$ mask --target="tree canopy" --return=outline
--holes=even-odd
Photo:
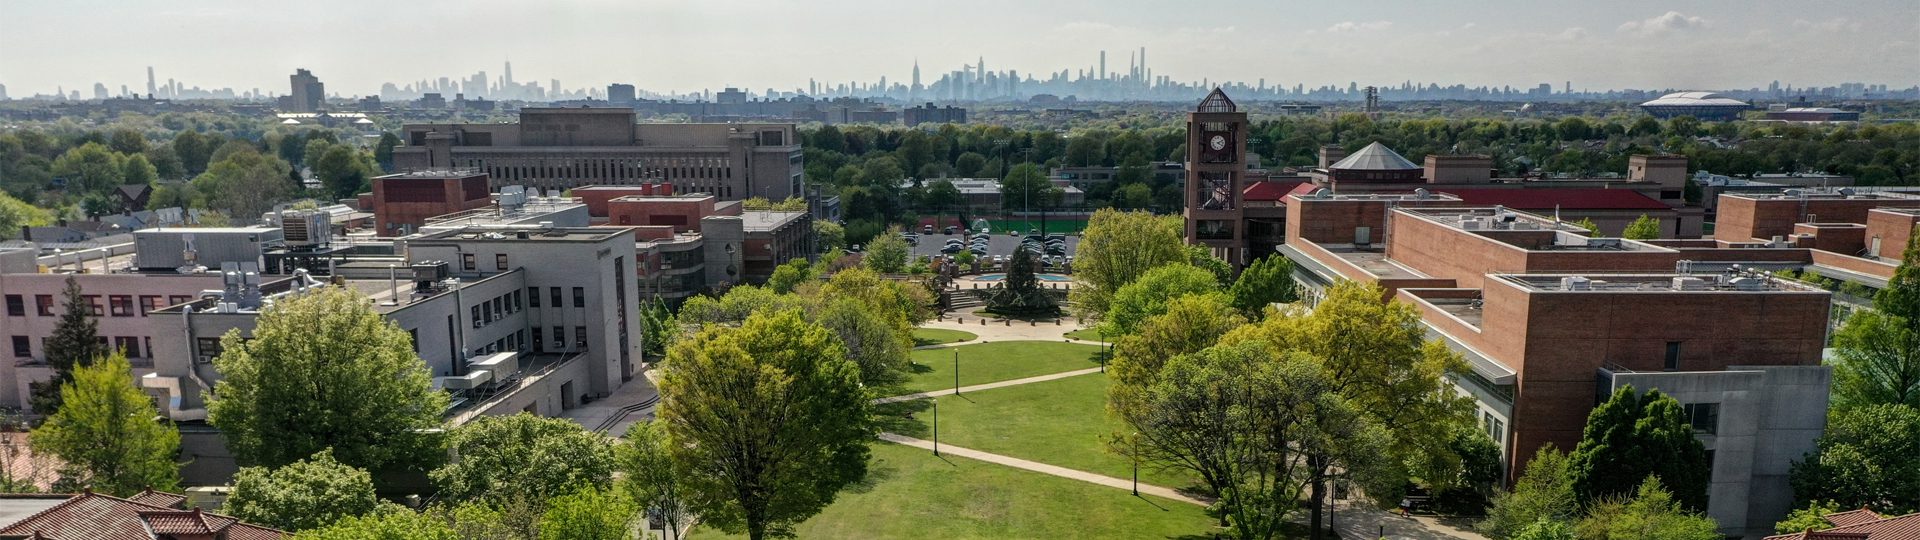
[[[235,330],[222,337],[223,352],[213,362],[223,377],[208,395],[209,422],[222,430],[237,460],[244,465],[279,467],[330,448],[339,462],[377,472],[393,467],[421,469],[436,460],[437,438],[427,431],[440,425],[449,397],[432,387],[429,369],[414,353],[411,336],[374,311],[368,300],[345,288],[325,286],[278,301],[260,312],[251,341]]]
[[[98,334],[98,324],[90,302],[83,296],[83,291],[75,277],[67,276],[62,292],[61,313],[52,333],[43,344],[43,352],[54,376],[48,381],[37,383],[33,390],[32,402],[35,412],[49,414],[58,409],[62,398],[60,389],[73,379],[73,370],[90,364],[108,352]]]
[[[370,514],[381,506],[371,476],[367,471],[334,461],[330,450],[324,450],[311,457],[272,470],[262,467],[243,467],[235,474],[233,491],[222,507],[225,512],[243,521],[293,531],[321,528],[346,518]]]
[[[1620,236],[1627,239],[1640,240],[1658,239],[1662,236],[1661,221],[1643,213],[1639,218],[1629,224],[1622,232]]]
[[[1920,227],[1916,227],[1903,253],[1902,261],[1888,285],[1874,296],[1873,309],[1856,310],[1834,335],[1834,398],[1841,408],[1889,403],[1899,403],[1920,409]]]
[[[1501,491],[1494,498],[1485,520],[1477,525],[1478,530],[1495,538],[1524,538],[1524,532],[1542,521],[1552,523],[1569,523],[1579,516],[1580,504],[1573,487],[1571,465],[1566,454],[1547,444],[1538,449],[1510,491]]]
[[[1710,471],[1705,448],[1695,437],[1678,401],[1654,389],[1640,394],[1629,385],[1616,390],[1608,400],[1590,412],[1580,445],[1570,454],[1574,490],[1584,504],[1633,493],[1648,476],[1657,477],[1661,484],[1674,486],[1669,496],[1685,508],[1696,511],[1705,511],[1710,477]]]
[[[1103,209],[1092,216],[1078,246],[1074,265],[1076,277],[1085,285],[1072,291],[1081,314],[1098,316],[1105,313],[1116,292],[1153,268],[1186,260],[1188,255],[1182,239],[1182,225],[1178,217],[1163,217],[1144,212],[1125,212]]]
[[[1138,330],[1141,323],[1147,318],[1164,313],[1169,301],[1186,295],[1218,294],[1219,285],[1211,272],[1185,264],[1171,264],[1150,269],[1132,282],[1122,287],[1115,293],[1105,316],[1104,329],[1107,333],[1118,336],[1130,334]]]
[[[1816,443],[1816,450],[1794,465],[1789,476],[1797,499],[1804,502],[1828,500],[1847,508],[1865,507],[1896,515],[1920,510],[1920,410],[1903,404],[1881,404],[1837,409],[1831,413],[1825,434]]]
[[[1298,287],[1293,277],[1294,263],[1282,255],[1272,255],[1255,261],[1246,267],[1228,290],[1228,294],[1232,299],[1232,305],[1248,317],[1259,317],[1269,305],[1277,303],[1290,303],[1299,300]]]
[[[590,432],[573,420],[541,417],[524,412],[505,416],[486,416],[455,429],[448,442],[455,460],[431,472],[430,476],[443,495],[456,500],[475,500],[491,503],[502,503],[517,499],[533,502],[536,506],[550,498],[571,493],[584,487],[602,487],[610,485],[614,465],[612,445],[602,435]]]
[[[30,441],[34,450],[57,456],[62,462],[57,489],[88,489],[118,496],[128,496],[148,489],[171,490],[179,483],[178,465],[174,460],[180,445],[180,434],[171,424],[160,418],[150,399],[133,384],[130,365],[122,354],[116,353],[95,362],[75,368],[71,381],[61,385],[62,403],[45,423],[31,433]]]

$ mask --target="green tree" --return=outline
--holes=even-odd
[[[1227,305],[1225,297],[1217,294],[1181,296],[1168,301],[1164,313],[1146,318],[1135,333],[1108,338],[1114,342],[1114,353],[1110,368],[1117,383],[1115,389],[1124,387],[1143,388],[1152,382],[1168,359],[1197,352],[1213,345],[1221,336],[1246,323],[1245,319]]]
[[[374,157],[377,164],[383,171],[394,171],[394,160],[393,156],[394,150],[401,142],[398,136],[391,132],[382,132],[375,146]]]
[[[1580,521],[1576,529],[1580,538],[1595,540],[1722,540],[1725,536],[1718,532],[1718,525],[1713,519],[1697,513],[1666,491],[1656,477],[1648,476],[1634,488],[1630,499],[1621,500],[1624,494],[1596,501],[1589,510],[1587,517]]]
[[[123,154],[136,154],[144,152],[148,149],[147,141],[142,133],[132,128],[122,127],[113,130],[109,136],[109,147],[115,152]]]
[[[1005,280],[990,291],[987,301],[988,311],[998,314],[1018,316],[1052,316],[1060,311],[1053,296],[1041,287],[1035,271],[1036,265],[1033,254],[1025,249],[1016,249],[1009,262]]]
[[[1282,255],[1271,255],[1253,262],[1245,269],[1228,290],[1233,306],[1249,317],[1259,317],[1269,305],[1280,303],[1291,303],[1299,300],[1298,287],[1293,277],[1294,263]]]
[[[243,467],[235,474],[233,491],[222,508],[229,514],[244,521],[292,531],[320,528],[349,517],[368,515],[380,507],[371,476],[367,471],[334,461],[330,450],[323,450],[313,456],[276,469],[260,467]]]
[[[479,537],[459,534],[448,522],[432,516],[421,514],[397,505],[388,505],[371,514],[347,517],[320,528],[300,532],[292,537],[296,540],[472,540]]]
[[[179,483],[178,464],[173,461],[181,443],[178,431],[159,416],[150,399],[132,382],[130,365],[122,354],[116,353],[74,370],[71,382],[62,384],[63,402],[45,423],[31,433],[30,442],[35,451],[60,458],[61,484],[75,490],[83,488],[119,496],[128,496],[148,489],[171,490]]]
[[[487,416],[454,430],[449,441],[454,460],[432,472],[430,476],[443,496],[455,499],[499,503],[519,498],[536,503],[572,492],[583,486],[610,486],[613,467],[613,451],[610,442],[601,435],[588,431],[574,421],[557,418],[545,418],[522,412],[507,416]]]
[[[640,509],[622,490],[604,490],[588,485],[570,494],[556,497],[549,502],[539,524],[539,540],[624,540],[633,538],[632,530]]]
[[[431,373],[414,352],[410,335],[373,310],[369,301],[348,289],[328,286],[283,299],[261,311],[250,341],[235,329],[220,339],[224,352],[212,362],[223,377],[208,395],[208,422],[221,429],[239,464],[250,466],[280,467],[328,448],[341,463],[378,472],[394,469],[422,469],[435,460],[438,440],[429,430],[440,427],[449,397],[431,386]]]
[[[1045,173],[1037,164],[1023,163],[1013,167],[1001,182],[1001,191],[1003,208],[1011,210],[1046,209],[1057,205],[1062,193],[1061,189],[1053,186],[1047,179]]]
[[[1324,464],[1361,472],[1377,465],[1381,455],[1376,449],[1386,444],[1387,434],[1344,400],[1320,364],[1298,352],[1281,352],[1255,340],[1171,358],[1153,383],[1141,391],[1138,405],[1113,408],[1136,434],[1119,439],[1123,451],[1148,461],[1194,472],[1220,499],[1220,509],[1239,539],[1265,539],[1277,536],[1306,488],[1321,476],[1314,468]]]
[[[863,266],[878,273],[887,274],[899,273],[905,270],[909,253],[909,247],[901,237],[898,228],[890,228],[884,233],[874,237],[866,247],[866,253],[862,260]]]
[[[1580,220],[1573,223],[1573,225],[1590,231],[1590,235],[1595,237],[1604,236],[1597,223],[1593,221],[1590,217],[1584,217]]]
[[[911,372],[910,352],[913,344],[909,330],[895,324],[887,318],[887,313],[875,309],[858,297],[822,295],[816,305],[809,312],[814,321],[834,333],[846,348],[846,356],[860,367],[860,381],[867,386],[876,388],[904,381]]]
[[[65,179],[68,191],[76,193],[103,193],[118,185],[124,177],[123,158],[99,143],[87,143],[67,151],[52,162],[52,171],[54,175]]]
[[[364,189],[370,176],[367,166],[358,151],[345,145],[328,145],[316,159],[308,159],[307,163],[329,196],[336,199],[353,197]]]
[[[1182,296],[1213,293],[1217,295],[1218,283],[1210,272],[1193,266],[1182,264],[1172,264],[1151,269],[1132,282],[1120,288],[1114,295],[1103,324],[1106,333],[1122,337],[1137,331],[1144,320],[1164,312],[1169,301]]]
[[[993,174],[985,171],[987,159],[984,155],[977,152],[968,151],[960,154],[954,161],[954,169],[957,176],[965,178],[977,177],[984,174]]]
[[[633,425],[626,434],[623,443],[616,447],[617,470],[622,474],[618,484],[639,507],[650,515],[657,516],[665,523],[669,538],[678,538],[681,526],[689,517],[687,504],[682,495],[680,485],[681,470],[673,460],[672,441],[663,422],[645,422]]]
[[[1084,315],[1097,316],[1105,313],[1114,293],[1154,267],[1186,261],[1187,255],[1182,238],[1182,224],[1177,218],[1156,216],[1145,212],[1122,212],[1103,208],[1092,216],[1078,246],[1074,267],[1076,275],[1085,285],[1072,291],[1078,310]]]
[[[1580,445],[1569,455],[1575,492],[1584,504],[1630,494],[1649,476],[1657,477],[1662,484],[1674,486],[1670,496],[1687,509],[1705,510],[1710,473],[1705,447],[1696,439],[1679,402],[1655,389],[1641,394],[1628,385],[1616,390],[1608,400],[1590,412]]]
[[[1626,239],[1641,240],[1659,239],[1662,235],[1661,221],[1644,214],[1628,225],[1621,233],[1621,237]]]
[[[1833,528],[1833,524],[1825,519],[1826,515],[1836,513],[1841,510],[1838,504],[1831,501],[1822,501],[1817,500],[1809,502],[1806,506],[1794,510],[1784,519],[1775,524],[1775,534],[1789,534]]]
[[[1902,261],[1886,288],[1874,296],[1874,309],[1855,311],[1834,335],[1834,398],[1842,408],[1887,403],[1899,403],[1920,409],[1920,227],[1916,227],[1903,253]]]
[[[944,179],[938,179],[928,183],[925,195],[922,200],[923,205],[927,208],[935,211],[937,215],[949,210],[959,210],[964,208],[965,199],[951,181]]]
[[[712,327],[672,347],[663,377],[660,417],[666,424],[675,460],[684,470],[685,495],[692,509],[707,523],[727,532],[745,531],[752,540],[790,534],[791,527],[824,508],[838,492],[864,476],[873,426],[866,393],[859,383],[858,367],[846,359],[844,349],[829,330],[804,321],[796,310],[751,315],[739,328]]]
[[[62,399],[61,389],[73,380],[75,371],[90,364],[108,352],[98,334],[98,323],[92,311],[92,304],[86,299],[76,277],[67,276],[62,293],[61,314],[52,332],[43,345],[43,353],[52,372],[52,379],[37,384],[32,394],[33,409],[39,414],[51,414],[60,407]]]
[[[1229,287],[1234,280],[1233,269],[1227,262],[1213,255],[1211,248],[1200,245],[1185,245],[1188,256],[1187,263],[1193,266],[1208,271],[1214,278],[1217,286],[1221,288]]]
[[[809,282],[817,278],[817,272],[805,258],[795,258],[777,267],[770,277],[766,285],[768,289],[780,294],[792,293],[796,287]]]
[[[1523,532],[1539,522],[1568,523],[1578,517],[1579,503],[1573,488],[1570,463],[1566,455],[1549,444],[1541,447],[1527,465],[1511,491],[1503,491],[1496,494],[1485,520],[1476,525],[1478,530],[1494,538],[1521,538]]]
[[[222,142],[218,136],[208,137],[198,132],[189,130],[179,133],[169,144],[180,158],[184,171],[188,173],[196,173],[206,170],[209,164],[211,154]]]
[[[134,154],[122,161],[122,176],[120,183],[126,185],[145,185],[150,184],[157,180],[159,175],[156,168],[144,154]]]
[[[286,200],[294,194],[294,185],[288,179],[289,166],[279,159],[264,155],[245,145],[209,166],[206,172],[194,178],[191,183],[199,201],[203,201],[205,208],[251,219],[271,209],[273,205]]]
[[[1574,527],[1567,522],[1542,519],[1529,524],[1510,537],[1514,540],[1576,540]]]
[[[1896,515],[1920,510],[1920,411],[1907,405],[1890,403],[1837,409],[1831,413],[1826,432],[1816,443],[1816,450],[1794,465],[1789,476],[1799,501],[1829,500],[1848,508],[1868,507]]]
[[[19,234],[22,226],[41,226],[49,224],[53,221],[52,213],[46,210],[20,200],[6,193],[0,193],[0,238],[10,238]]]
[[[816,241],[823,251],[837,251],[847,246],[845,229],[839,224],[821,219],[814,221],[812,226]]]
[[[1405,303],[1385,301],[1378,285],[1342,281],[1327,290],[1325,297],[1310,313],[1287,312],[1235,330],[1220,339],[1228,344],[1246,340],[1264,340],[1282,350],[1298,350],[1322,361],[1343,396],[1391,434],[1391,444],[1379,450],[1391,458],[1392,469],[1361,480],[1368,485],[1367,493],[1379,500],[1393,500],[1411,478],[1425,479],[1436,487],[1445,487],[1462,476],[1462,460],[1452,445],[1456,426],[1474,422],[1471,399],[1459,395],[1446,380],[1450,375],[1468,370],[1463,358],[1438,341],[1428,341],[1418,311]],[[1326,490],[1323,482],[1317,482],[1310,496],[1316,504],[1310,522],[1319,523]]]

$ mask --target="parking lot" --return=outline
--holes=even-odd
[[[914,257],[926,256],[931,257],[945,255],[951,255],[942,251],[949,239],[958,239],[962,241],[963,249],[970,248],[972,244],[970,239],[958,234],[951,235],[941,234],[937,230],[935,234],[920,236],[917,244],[909,246]],[[985,257],[990,258],[996,256],[1010,256],[1020,247],[1025,235],[1013,236],[1001,230],[990,236]],[[1065,236],[1064,241],[1064,256],[1075,255],[1080,236]],[[1052,255],[1046,257],[1051,260]]]

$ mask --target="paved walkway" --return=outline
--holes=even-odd
[[[1102,368],[1095,367],[1031,377],[961,387],[957,391],[953,389],[946,389],[880,398],[873,400],[874,405],[929,398],[936,396],[979,391],[1055,380],[1070,377],[1095,373],[1099,373]]]
[[[946,444],[939,448],[942,455],[952,455],[1085,482],[1131,491],[1134,484],[1128,479],[1115,478],[1002,455],[989,453]],[[1179,493],[1173,489],[1140,483],[1137,489],[1141,493],[1201,506],[1211,503]],[[932,449],[934,444],[930,441],[889,433],[881,433],[880,439],[891,442],[924,449]]]
[[[1471,540],[1489,540],[1480,534],[1441,523],[1439,519],[1433,516],[1402,517],[1395,512],[1373,507],[1367,504],[1350,500],[1336,503],[1333,519],[1333,528],[1339,532],[1342,538],[1359,538],[1363,539],[1384,538],[1395,540],[1439,540],[1448,539]]]
[[[985,319],[972,315],[959,315],[950,314],[943,320],[928,321],[921,327],[966,331],[977,335],[978,339],[957,344],[999,341],[1059,341],[1066,340],[1064,334],[1079,328],[1072,317],[1061,318],[1060,323],[1012,321],[1010,325],[1005,321],[994,319]],[[983,320],[988,324],[981,324]]]
[[[652,417],[660,396],[654,377],[658,374],[656,369],[647,369],[642,376],[626,382],[611,395],[583,406],[565,411],[559,416],[579,423],[590,430],[601,430],[611,436],[620,437],[636,422]]]

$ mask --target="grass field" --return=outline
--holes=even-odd
[[[1198,506],[1146,496],[1136,497],[1126,491],[955,457],[935,457],[925,450],[886,443],[874,443],[868,484],[844,491],[824,511],[796,527],[798,538],[948,539],[1075,538],[1095,539],[1118,538],[1207,538],[1213,523]],[[702,528],[696,538],[745,538]]]
[[[1098,346],[1060,342],[1024,341],[1007,341],[912,351],[913,372],[909,380],[898,388],[896,394],[901,394],[947,388],[954,386],[953,357],[958,352],[960,359],[960,385],[965,386],[1042,375],[1099,366],[1092,357],[1100,350]]]
[[[995,233],[1004,235],[1006,230],[1017,230],[1024,234],[1031,230],[1040,228],[1041,222],[1038,216],[1030,219],[989,220],[989,225]],[[1078,234],[1086,228],[1088,221],[1083,219],[1071,220],[1050,219],[1046,220],[1046,233]]]
[[[933,328],[916,328],[911,332],[916,346],[925,346],[973,340],[979,338],[975,333],[956,330]]]
[[[1091,341],[1102,341],[1108,337],[1102,335],[1097,328],[1087,328],[1072,331],[1065,334],[1066,337],[1075,339]]]
[[[1106,413],[1105,402],[1109,380],[1104,374],[1088,374],[1056,380],[940,397],[940,442],[1124,479],[1131,477],[1132,460],[1107,450],[1107,441],[1112,434],[1123,432],[1125,426]],[[882,405],[879,411],[888,415],[883,430],[931,440],[931,403],[925,400]],[[1183,471],[1164,471],[1142,466],[1140,482],[1180,489],[1196,483],[1191,475]]]

